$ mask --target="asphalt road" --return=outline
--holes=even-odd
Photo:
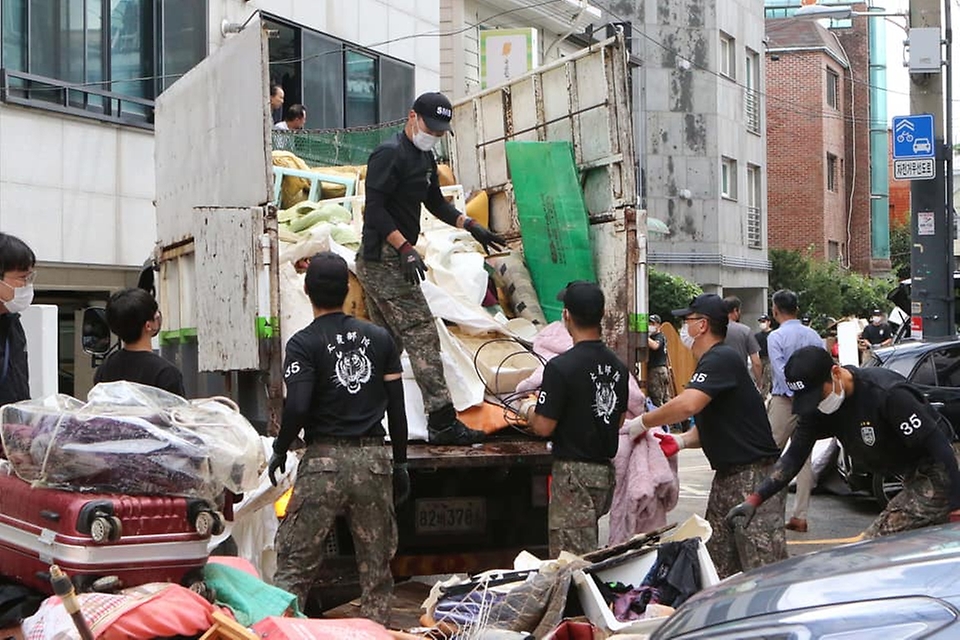
[[[879,513],[879,507],[872,497],[864,495],[836,495],[829,490],[840,491],[846,489],[838,479],[827,479],[827,490],[819,487],[812,496],[808,516],[808,533],[787,532],[788,548],[791,555],[798,555],[846,543],[863,531]],[[689,449],[679,452],[680,496],[676,508],[668,514],[668,522],[683,523],[691,514],[704,515],[713,474],[708,462],[700,449]],[[794,496],[791,492],[788,496],[786,515],[787,519],[792,512]],[[601,522],[600,539],[605,542],[607,532],[605,518]]]

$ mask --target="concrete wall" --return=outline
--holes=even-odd
[[[842,81],[847,72],[834,58],[821,51],[773,51],[768,58],[766,89],[768,95],[767,134],[770,147],[779,151],[768,156],[769,213],[768,218],[770,248],[798,250],[820,259],[826,259],[828,240],[845,244],[847,197],[845,174],[846,152],[845,120],[847,116],[845,94],[849,84]],[[826,97],[827,68],[841,78],[838,108],[829,107]],[[836,191],[827,190],[827,153],[837,156]]]
[[[762,0],[682,0],[667,3],[650,0],[637,4],[633,15],[648,37],[638,37],[639,56],[643,59],[643,98],[637,106],[646,123],[642,144],[645,203],[649,215],[666,222],[672,232],[668,237],[650,241],[651,262],[655,267],[690,278],[708,289],[766,290],[768,264],[766,250],[747,247],[747,166],[757,166],[765,176],[766,140],[762,86],[756,87],[761,96],[761,124],[759,134],[748,131],[745,115],[746,72],[745,57],[747,50],[763,54],[764,13]],[[721,157],[737,160],[737,200],[721,197]],[[720,75],[720,31],[734,39],[736,61],[733,79]],[[761,184],[761,218],[766,218],[765,184]],[[759,54],[759,76],[762,83],[765,62]]]

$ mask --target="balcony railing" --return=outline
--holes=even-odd
[[[154,112],[154,101],[107,91],[87,85],[79,85],[51,78],[0,68],[0,102],[36,108],[63,114],[95,119],[101,121],[153,130]]]
[[[763,249],[761,209],[754,206],[748,206],[747,227],[747,241],[748,247],[752,248]]]
[[[744,91],[744,116],[747,130],[753,133],[760,134],[760,108],[759,91],[747,87]]]

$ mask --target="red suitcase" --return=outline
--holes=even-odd
[[[32,487],[14,475],[0,472],[0,574],[45,593],[53,594],[49,579],[49,566],[56,563],[70,576],[81,590],[91,588],[97,579],[111,577],[119,579],[121,588],[150,582],[180,582],[206,563],[208,538],[223,529],[222,517],[211,504],[203,500],[164,496],[135,496],[81,493]]]

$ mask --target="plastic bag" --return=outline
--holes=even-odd
[[[265,460],[257,432],[229,400],[207,399],[190,401],[156,388],[125,381],[98,384],[89,392],[87,404],[63,394],[6,405],[0,413],[0,439],[16,475],[35,486],[137,495],[179,495],[213,500],[226,489],[238,494],[257,486],[259,471]]]

